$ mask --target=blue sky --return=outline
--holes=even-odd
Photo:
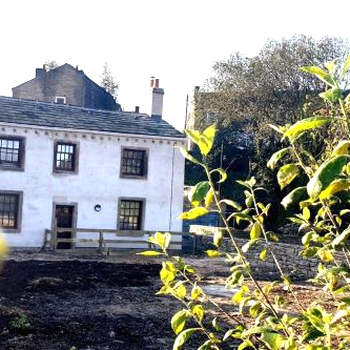
[[[239,51],[248,56],[253,55],[259,50],[267,39],[278,39],[300,33],[319,38],[326,35],[349,38],[349,25],[350,1],[297,0],[289,1],[261,0],[251,1],[221,0],[212,1],[202,0],[173,1],[165,0],[110,0],[89,1],[14,0],[2,2],[0,27],[2,34],[0,76],[0,95],[11,96],[11,88],[34,77],[35,68],[41,66],[47,60],[56,60],[60,65],[66,62],[78,66],[92,79],[99,83],[104,61],[108,63],[120,85],[119,100],[125,110],[131,110],[138,104],[143,112],[149,112],[150,104],[149,78],[153,75],[160,78],[160,85],[165,89],[164,104],[164,118],[179,129],[183,128],[187,93],[191,95],[195,85],[201,85],[211,75],[211,68],[215,61],[227,58],[232,52]]]

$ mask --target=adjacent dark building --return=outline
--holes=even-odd
[[[36,76],[31,80],[12,88],[14,98],[26,99],[72,105],[95,109],[117,111],[121,111],[121,107],[109,93],[86,76],[83,71],[67,63],[54,69],[47,71],[45,67],[36,69]]]

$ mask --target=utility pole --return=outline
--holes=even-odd
[[[188,93],[186,96],[186,102],[185,117],[185,123],[184,128],[187,129],[188,117]]]

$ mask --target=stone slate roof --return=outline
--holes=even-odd
[[[144,114],[128,112],[97,110],[74,106],[20,99],[0,96],[0,122],[46,127],[74,129],[115,133],[144,135],[153,136],[177,138],[184,138],[184,135],[164,120],[152,118]]]

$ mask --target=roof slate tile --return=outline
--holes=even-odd
[[[127,134],[131,134],[152,136],[178,138],[184,138],[184,135],[168,123],[162,119],[157,119],[141,114],[129,112],[109,111],[91,109],[75,106],[33,101],[0,96],[0,122],[31,125],[35,126],[72,129]]]

